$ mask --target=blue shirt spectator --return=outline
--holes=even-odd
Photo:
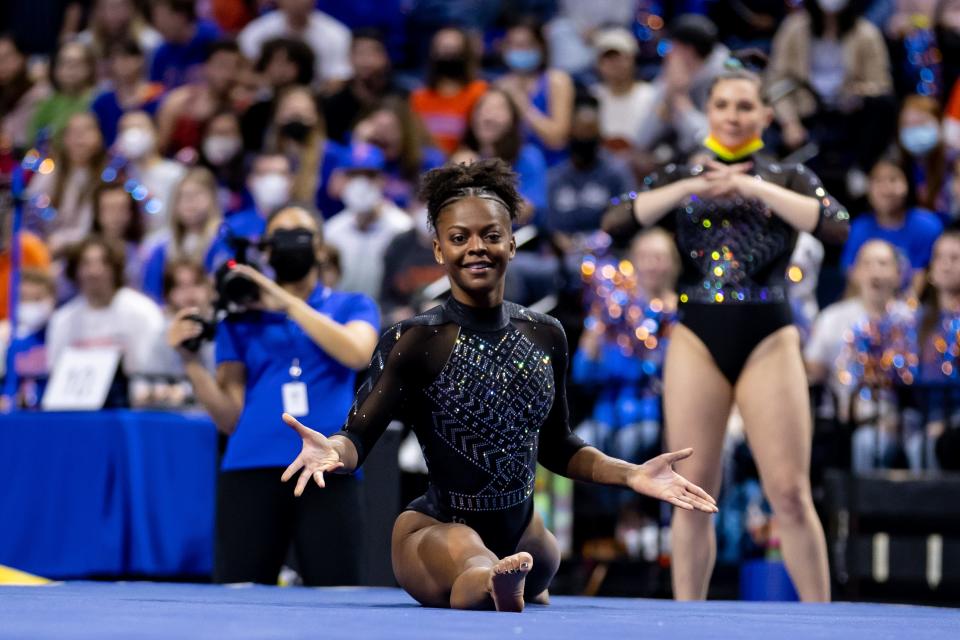
[[[204,20],[198,20],[180,34],[189,33],[192,27],[192,35],[188,37],[179,34],[175,40],[167,37],[162,45],[156,50],[151,64],[149,77],[151,81],[160,82],[169,89],[198,80],[201,68],[207,58],[209,46],[221,37],[220,31],[214,23]]]
[[[518,175],[518,189],[520,193],[534,208],[534,223],[541,227],[546,219],[547,205],[547,165],[542,153],[537,147],[525,143],[521,148],[516,160],[513,164],[513,169]]]
[[[222,465],[223,470],[230,470],[287,465],[300,452],[301,440],[297,434],[281,422],[280,417],[284,410],[282,388],[284,384],[299,381],[305,383],[309,412],[300,419],[327,436],[336,432],[342,425],[352,403],[356,373],[327,354],[295,323],[284,314],[268,312],[250,312],[227,318],[218,325],[216,337],[216,363],[241,362],[246,371],[244,408],[235,431],[230,437]],[[341,324],[357,321],[367,322],[379,332],[379,312],[373,300],[361,294],[340,292],[319,285],[306,301],[310,306]]]
[[[842,255],[842,265],[845,271],[851,267],[861,246],[869,240],[878,239],[888,242],[901,250],[909,260],[911,266],[914,270],[926,268],[930,262],[932,246],[943,230],[943,225],[935,214],[927,210],[919,208],[911,208],[906,213],[901,226],[891,227],[880,224],[875,214],[871,213],[860,216],[852,222],[849,236]]]
[[[568,160],[550,170],[547,179],[549,202],[546,225],[550,230],[570,233],[595,231],[599,229],[601,217],[609,205],[610,199],[629,190],[633,182],[625,169],[618,163],[603,154],[597,155],[595,144],[593,148],[594,158],[592,165],[579,165],[573,160]]]
[[[352,31],[374,28],[383,34],[389,55],[394,64],[403,65],[406,60],[407,37],[406,18],[401,5],[407,4],[401,0],[316,0],[316,8],[342,23]]]

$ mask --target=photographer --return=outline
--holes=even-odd
[[[365,296],[334,291],[320,283],[321,232],[315,213],[295,204],[278,210],[267,219],[265,253],[277,279],[272,281],[250,265],[234,264],[232,271],[255,284],[260,298],[243,312],[229,315],[216,326],[216,377],[207,372],[196,354],[181,347],[184,342],[205,332],[195,308],[179,312],[167,335],[169,344],[178,348],[194,391],[221,431],[230,435],[219,475],[216,524],[215,581],[225,583],[249,581],[274,585],[291,540],[295,547],[305,585],[357,584],[360,578],[361,490],[358,479],[348,475],[330,477],[325,490],[316,488],[297,501],[280,481],[283,465],[299,452],[300,438],[279,420],[283,411],[317,422],[325,433],[332,434],[343,424],[352,400],[355,372],[365,367],[377,342],[379,313],[373,301]],[[221,296],[226,288],[221,278]]]

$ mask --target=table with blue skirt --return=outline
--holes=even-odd
[[[211,420],[206,415],[148,411],[115,410],[92,412],[19,412],[0,416],[0,564],[52,578],[144,576],[161,577],[208,577],[212,571],[217,452],[217,432]]]

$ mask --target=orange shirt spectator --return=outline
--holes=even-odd
[[[472,80],[458,93],[446,95],[428,87],[417,89],[411,95],[411,106],[414,112],[418,114],[432,137],[437,147],[444,151],[448,156],[456,150],[462,137],[466,130],[470,114],[477,99],[486,92],[488,85],[484,80]]]
[[[48,249],[40,238],[28,232],[20,232],[21,268],[30,267],[45,270],[50,269],[51,259]],[[0,319],[7,319],[9,315],[9,300],[11,264],[11,251],[5,247],[0,253]]]

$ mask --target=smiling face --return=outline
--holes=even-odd
[[[436,221],[436,236],[434,240],[434,254],[437,262],[445,266],[454,296],[462,302],[486,300],[496,304],[502,301],[504,277],[507,265],[516,253],[516,244],[512,233],[510,217],[504,206],[490,199],[474,197],[468,197],[455,201],[441,210]]]
[[[498,91],[490,91],[479,99],[472,116],[472,127],[477,140],[481,145],[485,146],[494,144],[507,134],[514,125],[513,116],[508,96]]]
[[[754,81],[743,78],[734,78],[719,80],[711,91],[707,107],[708,122],[711,135],[727,148],[735,149],[760,137],[772,118],[772,111],[761,99],[758,85]]]
[[[872,240],[864,244],[858,252],[852,275],[859,289],[861,297],[867,301],[879,306],[885,304],[894,298],[900,284],[900,266],[897,253],[893,246],[881,240]]]
[[[879,218],[886,219],[894,217],[903,212],[906,207],[909,187],[906,176],[901,168],[895,164],[888,162],[878,162],[871,172],[867,194],[869,203]]]

